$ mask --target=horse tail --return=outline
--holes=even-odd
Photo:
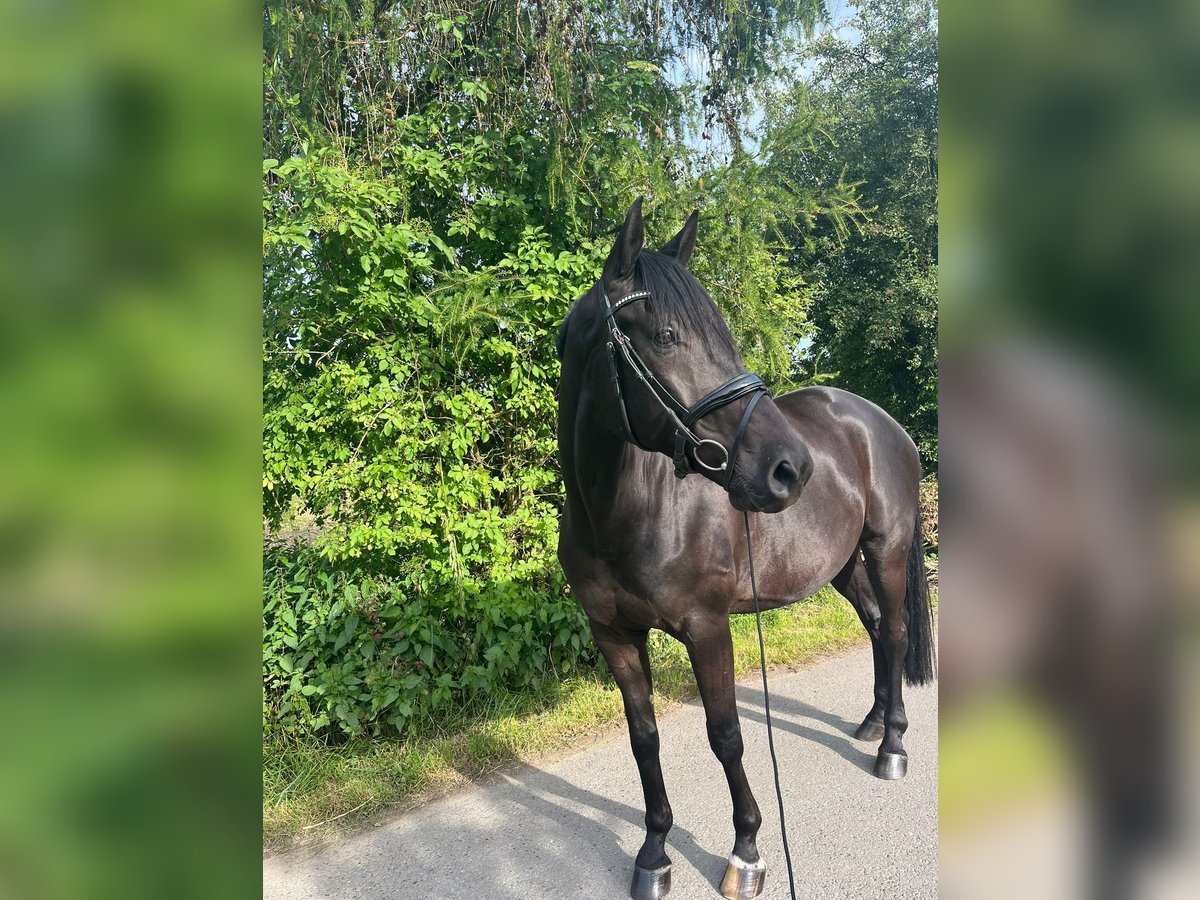
[[[908,634],[908,647],[905,659],[904,674],[906,682],[911,685],[923,685],[931,682],[935,674],[934,645],[932,622],[932,613],[920,517],[918,512],[914,533],[907,560],[907,578],[905,604]]]

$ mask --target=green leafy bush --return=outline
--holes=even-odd
[[[309,550],[269,551],[264,594],[264,719],[268,731],[299,734],[328,731],[349,736],[401,733],[412,718],[429,714],[448,703],[501,687],[511,690],[538,689],[546,677],[556,677],[597,663],[591,642],[583,639],[585,625],[579,605],[557,585],[553,593],[539,594],[526,585],[497,583],[459,603],[447,603],[445,595],[409,593],[398,580],[330,570],[328,563]]]
[[[553,336],[568,304],[594,279],[601,252],[588,240],[573,252],[552,252],[544,229],[526,226],[513,246],[491,264],[465,269],[445,237],[402,211],[403,179],[354,173],[324,151],[268,165],[264,398],[264,492],[270,530],[303,512],[313,520],[314,539],[297,553],[267,552],[264,597],[264,710],[267,727],[299,732],[380,733],[403,729],[409,718],[498,685],[520,690],[591,657],[582,615],[566,591],[554,553],[560,492],[556,458]],[[428,177],[454,164],[464,178],[472,163],[428,154],[412,164]]]

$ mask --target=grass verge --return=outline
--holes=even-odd
[[[527,761],[576,748],[625,723],[619,693],[608,674],[554,681],[540,693],[501,694],[470,706],[440,711],[435,721],[415,723],[404,739],[361,741],[338,744],[268,740],[264,746],[264,841],[268,850],[282,849],[293,843],[329,838],[364,821],[386,808],[412,806],[462,784],[481,779],[516,761]],[[798,665],[867,639],[849,603],[827,587],[812,598],[762,615],[768,665]],[[650,647],[658,713],[695,695],[695,684],[684,647],[661,632],[651,632]],[[758,647],[753,616],[736,616],[732,621],[736,672],[742,674],[758,668]]]

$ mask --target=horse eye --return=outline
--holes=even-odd
[[[675,332],[670,327],[665,327],[658,330],[654,337],[655,343],[661,347],[667,347],[675,343],[676,339]]]

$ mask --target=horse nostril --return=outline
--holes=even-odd
[[[791,462],[786,459],[777,464],[772,474],[770,486],[772,494],[781,498],[789,496],[793,488],[799,481],[799,473]]]

